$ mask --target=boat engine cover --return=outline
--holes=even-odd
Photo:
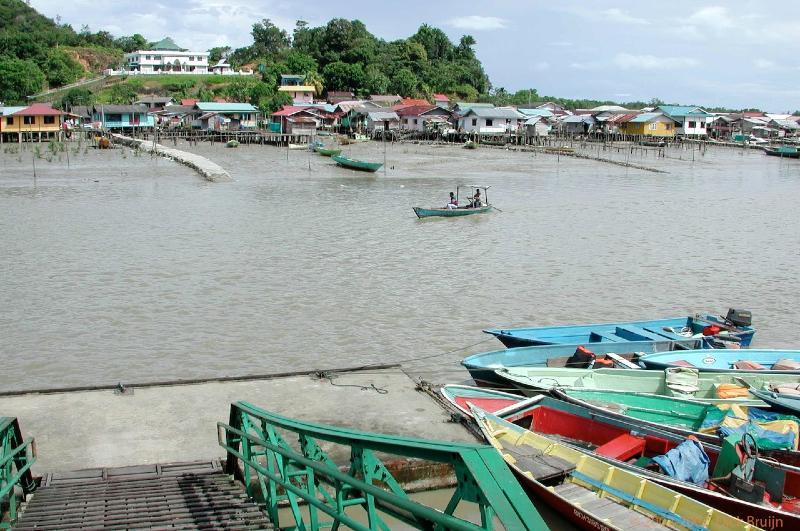
[[[737,310],[732,308],[727,311],[726,320],[732,323],[737,326],[743,327],[744,326],[751,326],[752,322],[752,316],[751,311],[745,310]]]

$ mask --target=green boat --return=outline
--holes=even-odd
[[[691,399],[708,404],[733,403],[766,407],[765,403],[748,392],[748,387],[758,390],[765,390],[776,384],[800,384],[799,375],[760,375],[753,373],[699,373],[696,369],[684,367],[661,370],[629,370],[613,368],[589,369],[569,368],[521,367],[506,367],[494,371],[499,378],[527,396],[533,396],[560,387],[602,390],[615,390]]]
[[[334,148],[316,147],[315,151],[321,155],[328,157],[337,156],[341,154],[342,150]]]
[[[488,190],[489,186],[467,185],[460,185],[457,188],[454,202],[446,207],[436,207],[430,208],[416,207],[412,207],[418,218],[437,217],[458,217],[488,212],[494,208],[488,201]],[[469,187],[471,192],[468,198],[470,202],[463,206],[459,206],[460,188]],[[483,197],[478,193],[483,189]],[[451,199],[453,197],[451,191]]]
[[[764,150],[767,155],[774,156],[789,158],[800,158],[800,151],[797,147],[785,146],[780,146],[773,148],[764,148]]]
[[[350,169],[369,172],[376,172],[383,164],[381,163],[376,163],[351,159],[347,157],[339,155],[333,155],[332,159],[339,165]]]

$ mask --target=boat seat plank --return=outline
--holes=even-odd
[[[579,504],[582,509],[602,519],[607,519],[614,527],[622,529],[653,530],[666,530],[670,528],[655,521],[645,515],[634,510],[614,499],[609,497],[601,497],[593,490],[571,482],[566,482],[555,487],[554,491],[572,504]]]
[[[662,341],[670,339],[664,335],[659,333],[652,329],[648,329],[633,325],[627,325],[619,326],[618,325],[616,333],[619,336],[629,340],[647,340]]]
[[[596,448],[595,453],[620,460],[625,461],[634,457],[641,457],[644,453],[646,445],[646,440],[641,437],[637,437],[627,433],[624,433]]]
[[[575,469],[575,464],[558,457],[544,454],[541,450],[525,446],[524,447],[514,446],[506,441],[500,440],[504,452],[512,456],[520,469],[530,471],[534,478],[539,481],[567,475]]]

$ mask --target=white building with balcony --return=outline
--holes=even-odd
[[[155,44],[151,50],[139,50],[125,55],[126,70],[130,73],[147,74],[209,74],[209,67],[208,60],[209,52],[189,51],[179,47],[171,38],[167,37]]]

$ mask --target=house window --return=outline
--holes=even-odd
[[[6,124],[9,125],[14,125],[14,118],[11,116],[10,116],[6,118]]]
[[[121,122],[122,118],[121,114],[106,114],[105,117],[105,121],[108,122]]]
[[[413,118],[413,123],[416,125],[418,122],[419,121],[415,118],[414,120]]]
[[[688,124],[688,128],[695,128],[696,126],[696,122],[692,121],[689,121]]]
[[[649,124],[649,128],[652,132],[653,131],[657,130],[657,123],[651,123]]]
[[[704,129],[706,128],[706,124],[703,122],[699,122],[699,128]]]
[[[491,119],[486,119],[486,126],[489,127],[493,126],[493,120]]]
[[[665,125],[665,129],[668,131],[672,130],[672,124],[670,123],[666,123]]]
[[[23,123],[26,125],[33,125],[35,122],[35,117],[33,116],[24,116],[23,119]]]
[[[151,60],[151,55],[147,55],[145,56],[146,60]]]
[[[472,126],[477,126],[477,119],[473,118],[471,124],[472,122]]]
[[[55,116],[44,116],[44,124],[48,125],[52,125],[55,124]]]

